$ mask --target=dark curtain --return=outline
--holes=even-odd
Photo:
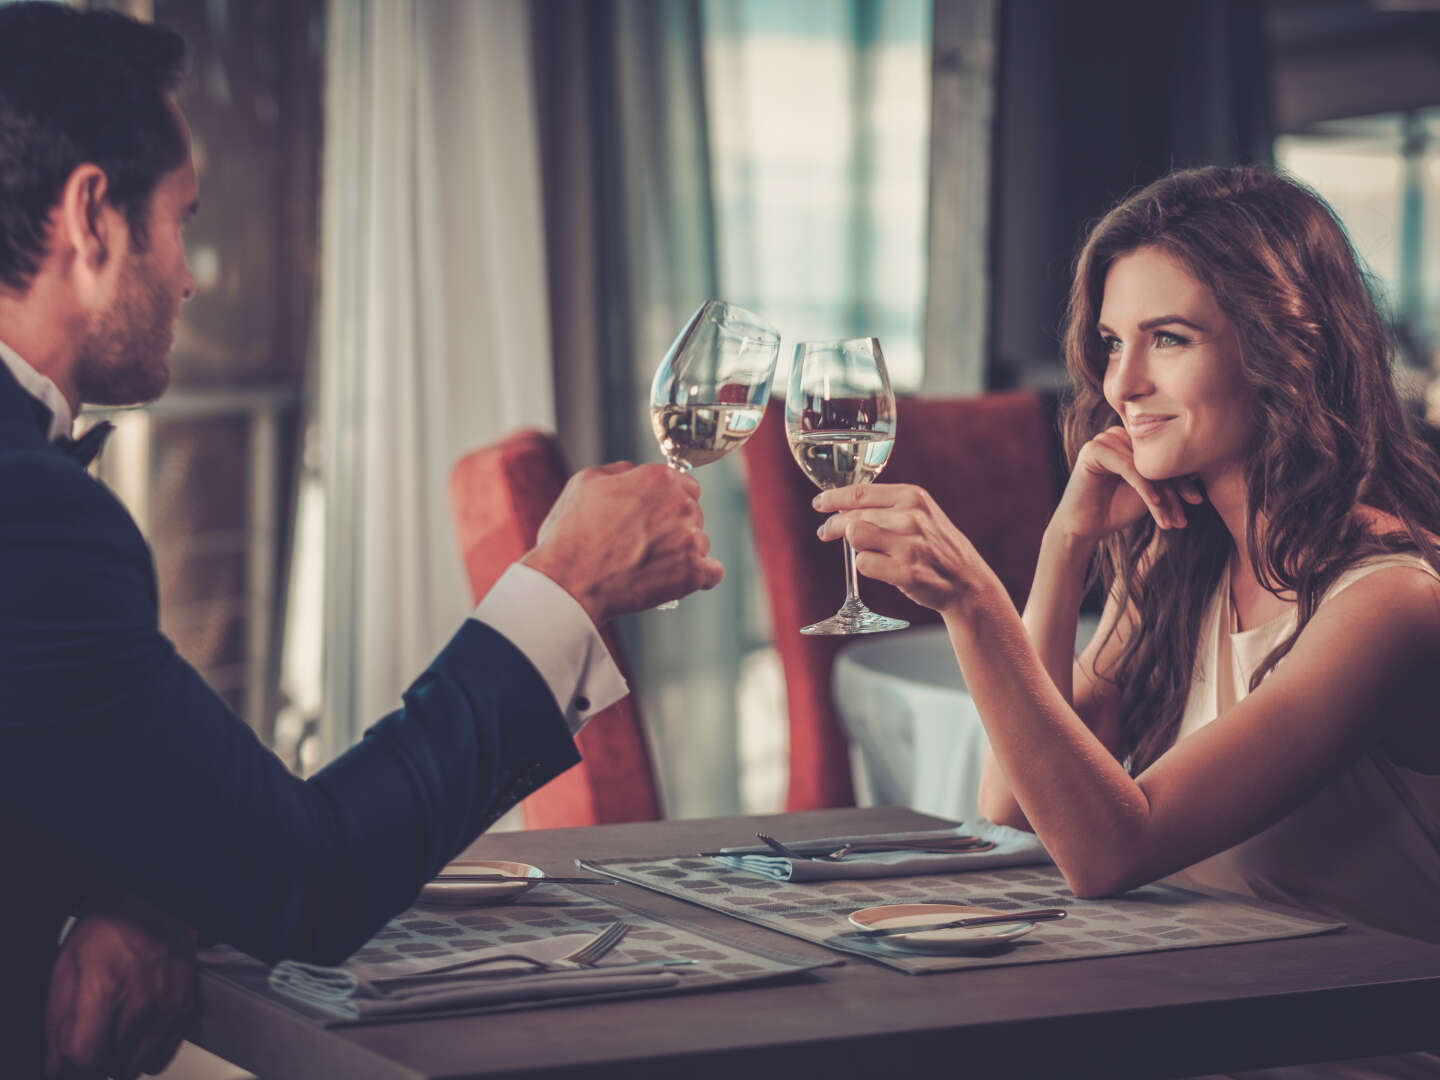
[[[652,374],[676,333],[699,304],[716,295],[716,245],[699,0],[538,0],[530,5],[541,146],[558,433],[574,468],[608,460],[659,461],[648,414]],[[676,612],[645,612],[618,620],[632,679],[658,759],[667,817],[731,814],[739,809],[739,769],[735,693],[743,657],[748,525],[737,463],[731,458],[698,473],[712,552],[728,569],[723,587],[687,598]]]
[[[1273,127],[1263,5],[1244,0],[1087,0],[1011,0],[1001,5],[993,173],[992,259],[993,281],[989,383],[993,387],[1054,384],[1062,377],[1058,334],[1073,256],[1087,227],[1125,194],[1175,169],[1208,164],[1267,163],[1272,160]]]

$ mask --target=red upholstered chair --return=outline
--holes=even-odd
[[[508,567],[534,545],[539,526],[563,487],[568,474],[557,439],[549,433],[526,429],[467,455],[456,464],[450,476],[449,495],[462,554],[477,603]],[[526,827],[548,828],[655,819],[660,818],[658,791],[642,720],[635,700],[628,696],[592,718],[576,739],[583,761],[540,789],[521,804]],[[608,626],[600,631],[613,657],[624,668],[618,640]]]
[[[835,653],[852,638],[801,636],[798,628],[833,614],[844,594],[841,546],[819,541],[814,532],[822,519],[809,505],[817,491],[792,460],[784,434],[783,402],[772,402],[759,429],[744,447],[750,514],[770,608],[773,638],[786,676],[790,734],[788,811],[854,804],[847,748],[831,694],[831,675]],[[1063,466],[1052,405],[1034,392],[1009,392],[969,398],[902,398],[898,403],[896,444],[881,481],[915,483],[925,487],[988,561],[1019,605],[1029,588],[1043,532],[1058,498]],[[862,578],[861,595],[871,609],[921,625],[939,622],[937,614],[912,603],[892,587]]]

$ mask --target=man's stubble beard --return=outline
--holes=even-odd
[[[77,355],[73,373],[78,399],[83,403],[102,405],[131,405],[155,400],[165,391],[169,381],[168,355],[172,344],[178,305],[143,255],[131,255],[114,304],[91,321]]]

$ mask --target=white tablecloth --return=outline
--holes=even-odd
[[[975,819],[981,768],[987,740],[973,701],[969,695],[942,626],[861,637],[839,653],[832,678],[837,707],[847,734],[862,763],[876,804],[904,806],[955,820]],[[1094,632],[1098,617],[1083,615],[1077,633],[1077,648],[1082,649]]]

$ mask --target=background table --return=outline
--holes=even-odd
[[[1166,1077],[1269,1064],[1367,1055],[1422,1047],[1435,1040],[1434,1016],[1440,1015],[1440,947],[1358,927],[1328,936],[912,977],[858,959],[790,983],[713,993],[588,1004],[446,1020],[420,1020],[327,1031],[213,976],[204,977],[202,1018],[194,1041],[270,1080],[343,1077],[348,1080],[518,1076],[553,1077],[833,1078],[901,1075],[925,1068],[976,1076]],[[743,840],[759,829],[790,839],[938,826],[936,819],[892,807],[745,818],[661,822],[485,836],[470,850],[476,856],[523,859],[556,874],[569,871],[577,854],[597,858],[699,851]],[[826,958],[836,954],[662,895],[633,890],[644,905],[742,940]]]
[[[901,806],[961,821],[974,818],[987,738],[943,627],[926,628],[861,637],[838,654],[832,678],[836,707],[869,787],[869,802]],[[1097,628],[1098,615],[1082,615],[1077,634],[1077,651],[1083,650]]]

